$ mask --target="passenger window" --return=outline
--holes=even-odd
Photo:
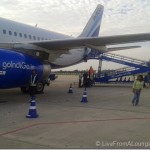
[[[40,38],[43,40],[44,40],[44,38]]]
[[[3,33],[4,34],[6,34],[6,30],[4,28]]]
[[[37,37],[33,36],[33,39],[36,40],[36,38]]]
[[[12,35],[12,33],[13,32],[9,31],[9,35]]]
[[[19,36],[22,37],[22,33],[19,33]]]
[[[14,32],[14,36],[17,36],[17,32]]]
[[[38,37],[38,40],[40,40],[40,37]]]
[[[29,39],[32,39],[32,37],[33,36],[29,35]]]
[[[28,35],[24,34],[24,38],[27,38],[27,36]]]

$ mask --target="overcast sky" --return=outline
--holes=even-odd
[[[121,34],[135,33],[139,33],[150,32],[150,0],[35,0],[0,0],[0,17],[1,17],[13,20],[32,25],[38,24],[38,27],[62,33],[76,37],[81,33],[89,18],[98,4],[104,5],[104,11],[102,23],[101,25],[100,36]],[[143,47],[139,49],[128,50],[119,52],[114,52],[119,54],[146,60],[150,60],[150,43],[147,44],[143,44],[142,43]],[[72,70],[77,69],[89,68],[92,65],[97,70],[98,62],[96,61],[90,61],[87,63],[85,63],[68,68]],[[103,69],[107,69],[115,67],[121,67],[110,62],[103,62]]]

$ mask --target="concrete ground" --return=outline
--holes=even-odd
[[[80,102],[82,98],[84,89],[82,88],[78,88],[77,83],[73,84],[73,94],[68,94],[69,84],[72,83],[77,82],[78,77],[74,76],[59,76],[56,81],[52,82],[50,86],[45,88],[44,94],[37,95],[36,102],[37,111],[40,117],[33,119],[31,119],[24,117],[28,114],[30,105],[28,101],[30,99],[29,95],[22,94],[19,89],[0,90],[0,148],[72,148],[150,148],[150,133],[149,135],[150,127],[150,89],[143,89],[140,100],[140,104],[136,107],[131,105],[131,100],[133,95],[131,86],[98,86],[87,89],[87,95],[88,103],[82,103]]]

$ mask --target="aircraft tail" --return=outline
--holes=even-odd
[[[97,37],[99,34],[99,32],[101,24],[102,17],[104,8],[102,5],[98,4],[98,5],[92,15],[85,27],[79,37]]]

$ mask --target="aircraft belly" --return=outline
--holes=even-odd
[[[61,67],[66,66],[72,65],[77,63],[83,59],[85,51],[83,50],[85,49],[80,50],[82,49],[78,50],[80,49],[72,49],[74,50],[69,50],[69,52],[65,54],[63,54],[58,57],[53,61],[51,61],[52,63]]]

